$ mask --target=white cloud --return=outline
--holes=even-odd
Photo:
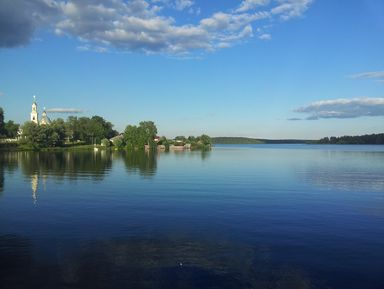
[[[89,51],[93,52],[102,53],[107,53],[108,51],[108,49],[104,47],[98,46],[92,46],[87,44],[85,45],[81,45],[77,47],[77,50],[82,51],[89,52]]]
[[[243,0],[240,5],[236,10],[236,12],[245,12],[249,10],[252,10],[260,6],[264,6],[270,3],[270,0]]]
[[[271,40],[272,38],[270,34],[266,33],[265,33],[263,34],[262,34],[259,36],[257,37],[261,40]]]
[[[295,110],[295,112],[308,114],[307,120],[316,120],[322,118],[354,118],[366,116],[384,116],[384,98],[370,98],[365,97],[365,98],[342,99],[326,100],[321,100],[299,108]]]
[[[176,0],[175,3],[175,8],[178,10],[183,10],[189,8],[194,5],[194,1],[190,0]]]
[[[366,72],[352,75],[349,77],[356,79],[373,79],[379,82],[384,82],[384,71],[375,71],[373,72]]]
[[[53,113],[64,113],[73,114],[85,112],[83,111],[85,110],[73,108],[53,108],[51,109],[46,109],[46,112]]]
[[[108,49],[115,49],[125,51],[139,51],[147,53],[162,53],[174,55],[184,55],[196,52],[213,51],[226,47],[230,47],[253,36],[253,26],[264,27],[264,22],[279,17],[287,20],[291,18],[300,16],[309,6],[312,0],[243,0],[237,7],[224,11],[218,10],[207,17],[198,20],[192,23],[185,23],[185,18],[175,18],[166,14],[170,10],[165,8],[173,8],[176,13],[193,13],[196,19],[202,9],[192,0],[83,0],[79,1],[69,0],[2,0],[0,4],[0,15],[11,15],[0,30],[0,47],[11,47],[25,45],[32,36],[35,29],[42,26],[53,30],[59,36],[65,35],[79,39],[84,45],[79,45],[79,50],[88,50],[104,52]],[[259,38],[263,40],[271,39],[270,33],[260,33]],[[18,25],[24,22],[24,26]]]
[[[281,19],[286,20],[288,20],[292,18],[301,16],[309,7],[313,1],[314,0],[279,0],[279,5],[271,9],[272,14],[274,14],[279,15]]]

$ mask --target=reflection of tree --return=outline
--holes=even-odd
[[[206,160],[210,155],[211,151],[210,149],[205,149],[201,150],[201,158],[202,160]]]
[[[103,151],[100,153],[88,152],[19,152],[14,154],[19,162],[24,175],[30,178],[32,193],[32,198],[35,204],[38,196],[39,182],[42,179],[44,187],[46,182],[47,177],[50,176],[58,180],[66,178],[73,180],[80,178],[84,179],[88,178],[99,181],[103,179],[107,171],[112,165],[111,153]]]
[[[3,191],[4,185],[4,166],[2,158],[0,156],[0,196]]]
[[[21,169],[26,176],[32,176],[36,174],[41,175],[47,175],[54,176],[59,179],[66,178],[74,179],[88,177],[97,180],[102,180],[106,172],[112,165],[112,161],[111,154],[107,152],[98,153],[88,152],[24,152],[20,153],[19,158],[21,165]]]
[[[12,172],[16,169],[18,165],[17,161],[17,157],[16,153],[12,152],[0,152],[0,194],[3,190],[4,186],[4,175],[5,171]]]
[[[136,173],[138,170],[141,175],[148,177],[156,174],[157,164],[157,152],[147,151],[131,151],[127,152],[123,152],[122,157],[126,166],[128,173]]]
[[[1,268],[0,275],[4,288],[113,288],[187,288],[191,289],[198,288],[243,289],[247,288],[302,289],[312,289],[316,288],[312,282],[301,273],[294,269],[272,265],[265,258],[265,251],[224,242],[220,243],[190,240],[168,240],[128,239],[112,240],[83,243],[80,249],[71,253],[62,252],[49,264],[31,258],[29,243],[24,240],[6,236],[0,236],[0,256]],[[45,258],[38,258],[47,262]]]

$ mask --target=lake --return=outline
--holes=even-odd
[[[14,289],[35,288],[221,288],[300,289],[304,288],[335,289],[384,289],[384,146],[278,145],[220,145],[207,152],[193,151],[150,154],[118,152],[0,152],[0,288]]]

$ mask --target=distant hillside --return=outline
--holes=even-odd
[[[264,139],[259,139],[243,137],[215,137],[211,138],[213,143],[216,144],[299,144],[308,143],[312,141],[307,140],[285,139],[276,140]]]
[[[380,133],[382,134],[375,134],[356,136],[351,136],[331,137],[327,137],[323,138],[316,142],[316,143],[323,144],[384,144],[384,133]]]
[[[212,137],[211,139],[214,144],[259,144],[266,143],[257,139],[252,138],[240,137]]]
[[[308,140],[286,139],[280,139],[276,140],[266,139],[261,139],[242,137],[215,137],[211,138],[213,144],[307,144],[305,143],[312,144],[384,144],[384,133],[379,134],[375,134],[356,136],[327,137],[323,138],[319,140]]]

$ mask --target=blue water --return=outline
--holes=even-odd
[[[383,289],[384,283],[384,146],[278,145],[220,145],[207,152],[176,152],[152,154],[142,153],[78,152],[40,153],[24,152],[0,153],[0,288],[274,288]]]

